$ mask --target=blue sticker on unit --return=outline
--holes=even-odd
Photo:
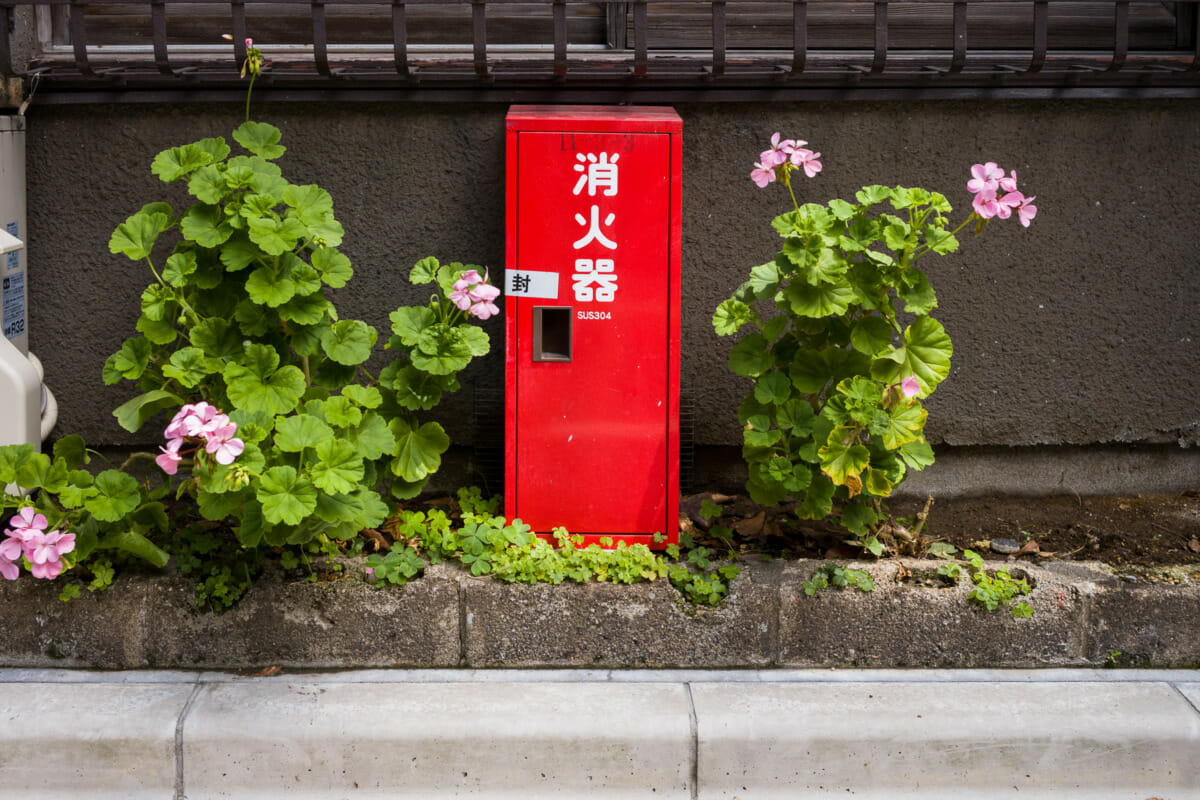
[[[8,271],[16,270],[19,266],[19,251],[14,251],[7,254],[7,260],[6,267]],[[19,238],[19,230],[17,221],[6,222],[6,232],[13,236]]]
[[[3,334],[8,339],[13,339],[24,334],[26,330],[25,307],[25,272],[21,272],[0,277],[0,318],[3,322]]]

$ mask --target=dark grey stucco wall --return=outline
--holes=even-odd
[[[697,443],[719,445],[740,441],[733,409],[746,387],[724,369],[730,340],[714,336],[709,321],[713,309],[754,265],[770,259],[778,243],[768,220],[788,206],[782,188],[757,189],[747,175],[772,131],[806,139],[823,154],[824,173],[800,185],[801,202],[848,196],[865,183],[921,185],[944,192],[960,210],[970,208],[965,185],[971,163],[990,159],[1019,172],[1024,191],[1038,196],[1039,217],[1028,231],[1013,221],[995,223],[978,241],[967,236],[959,254],[926,263],[956,350],[951,376],[928,402],[930,440],[949,445],[1012,445],[1200,442],[1200,219],[1195,209],[1200,196],[1200,101],[928,102],[913,103],[824,103],[684,105],[683,294],[683,376],[697,395]],[[32,347],[45,361],[47,380],[61,402],[59,432],[80,432],[97,445],[129,442],[108,413],[132,394],[129,386],[103,387],[99,367],[133,329],[148,272],[106,248],[111,229],[147,201],[180,196],[149,175],[149,162],[161,148],[228,132],[240,121],[240,107],[219,105],[39,107],[35,102],[29,113],[27,144]],[[332,193],[357,276],[335,299],[342,316],[364,319],[386,332],[388,310],[421,298],[404,280],[410,265],[425,254],[504,268],[504,106],[263,103],[254,117],[280,126],[289,151],[280,162],[291,181],[319,183]],[[469,441],[469,380],[502,376],[502,323],[488,323],[496,352],[468,376],[468,387],[439,414],[458,443]]]

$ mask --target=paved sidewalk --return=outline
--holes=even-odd
[[[1200,672],[1099,670],[663,671],[367,670],[254,677],[205,672],[100,672],[0,669],[0,798],[514,798],[795,798],[810,797],[903,798],[1200,798]]]

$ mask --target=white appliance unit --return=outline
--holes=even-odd
[[[57,417],[57,407],[52,394],[43,386],[41,363],[28,350],[29,333],[27,257],[23,241],[26,237],[25,119],[18,115],[0,115],[0,445],[28,443],[39,445],[49,434]]]

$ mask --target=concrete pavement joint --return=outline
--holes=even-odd
[[[683,684],[688,703],[690,731],[690,770],[689,779],[691,800],[698,800],[699,786],[698,720],[690,681]]]
[[[178,717],[175,728],[174,740],[176,772],[175,791],[175,800],[182,800],[186,797],[185,786],[184,757],[183,739],[185,721],[192,706],[203,688],[204,684],[197,681],[194,686]]]
[[[399,668],[336,670],[286,670],[272,677],[243,675],[228,671],[103,671],[63,668],[0,668],[0,683],[111,684],[293,683],[299,680],[314,683],[414,683],[722,683],[741,684],[764,683],[1104,683],[1200,683],[1200,670],[1076,668],[1021,669],[783,669],[719,670],[491,669],[411,669]]]
[[[1200,716],[1200,707],[1185,693],[1174,683],[1170,683],[1171,688]]]

